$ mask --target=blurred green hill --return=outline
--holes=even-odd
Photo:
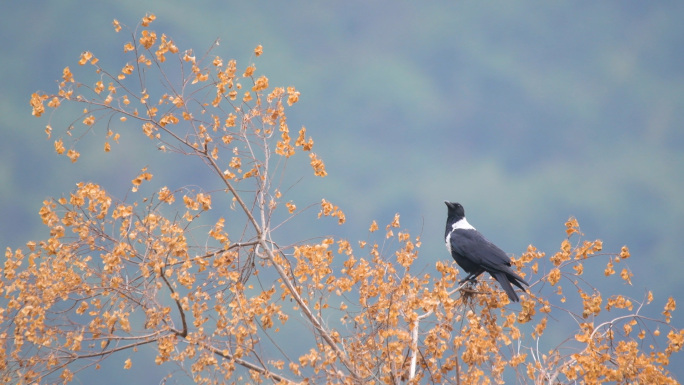
[[[47,120],[31,118],[29,97],[34,90],[54,91],[64,66],[75,66],[81,51],[89,50],[114,68],[123,67],[121,45],[127,36],[113,33],[112,19],[133,26],[147,11],[158,15],[153,29],[168,33],[181,49],[193,48],[201,56],[218,37],[221,41],[214,54],[237,59],[242,68],[252,57],[253,47],[262,43],[265,54],[256,61],[258,71],[267,75],[272,85],[294,85],[302,92],[301,101],[289,112],[290,127],[305,125],[316,141],[314,149],[325,161],[330,176],[315,183],[308,177],[295,189],[302,203],[317,202],[322,196],[344,208],[349,224],[324,229],[352,239],[364,239],[371,220],[385,225],[399,211],[402,226],[423,237],[422,257],[426,266],[449,257],[443,247],[444,199],[463,202],[470,222],[510,254],[520,255],[530,243],[552,255],[562,239],[565,219],[575,215],[588,239],[601,238],[608,253],[628,244],[634,257],[627,262],[637,276],[628,292],[638,299],[651,289],[657,298],[657,312],[670,294],[684,304],[683,259],[680,238],[684,232],[684,47],[684,3],[672,1],[523,2],[323,2],[137,1],[116,2],[30,1],[6,3],[0,13],[0,68],[4,69],[0,98],[0,245],[14,248],[45,235],[37,211],[44,198],[68,193],[79,180],[94,180],[123,198],[137,172],[147,165],[161,184],[204,182],[183,159],[164,155],[126,134],[109,155],[99,147],[86,151],[92,133],[78,145],[84,154],[75,166],[57,155],[42,131]],[[681,380],[684,368],[671,368]],[[683,319],[675,317],[678,328],[684,327]]]

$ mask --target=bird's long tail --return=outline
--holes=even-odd
[[[518,287],[524,292],[526,292],[526,289],[521,285],[524,284],[529,287],[529,283],[513,271],[510,271],[506,273],[508,280]]]
[[[510,275],[504,272],[496,272],[491,275],[495,278],[506,293],[512,302],[519,302],[519,298],[517,294],[513,288],[511,282],[517,286],[524,291],[526,291],[522,285],[518,280],[519,280],[523,283],[527,284],[523,279],[515,274]]]

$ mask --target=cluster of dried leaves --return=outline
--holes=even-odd
[[[486,278],[475,287],[458,287],[458,270],[447,254],[435,267],[435,274],[413,273],[426,265],[416,262],[421,241],[401,228],[398,214],[382,233],[374,221],[370,228],[372,241],[355,243],[330,237],[312,241],[288,240],[289,247],[275,242],[274,230],[283,224],[271,223],[278,211],[287,219],[302,212],[292,199],[287,200],[276,183],[288,158],[301,151],[308,152],[314,175],[326,176],[325,165],[312,151],[313,141],[303,128],[292,139],[284,108],[297,102],[300,94],[293,87],[272,89],[266,76],[257,76],[253,63],[240,72],[236,61],[205,57],[199,59],[190,51],[180,51],[171,38],[148,29],[156,17],[147,14],[123,48],[132,59],[117,72],[106,71],[92,52],[84,52],[77,64],[91,67],[100,79],[91,85],[79,83],[69,67],[65,68],[57,95],[34,93],[30,101],[36,117],[65,103],[84,104],[83,115],[64,133],[106,125],[104,152],[134,123],[161,148],[201,159],[225,187],[219,192],[195,192],[163,186],[152,195],[130,203],[117,200],[95,183],[82,183],[67,197],[45,201],[40,213],[51,237],[16,250],[6,249],[0,287],[5,299],[0,310],[0,380],[6,383],[70,382],[79,370],[128,354],[120,368],[130,370],[145,345],[154,351],[157,363],[176,362],[181,369],[175,375],[185,374],[198,383],[254,382],[259,383],[500,383],[513,378],[519,383],[676,383],[665,368],[672,354],[683,348],[684,332],[668,325],[676,303],[670,298],[660,319],[644,317],[642,307],[654,300],[649,292],[641,303],[618,294],[606,298],[583,278],[585,263],[608,259],[604,274],[609,280],[630,253],[626,247],[618,254],[601,254],[601,241],[583,241],[576,220],[566,222],[568,238],[550,259],[532,246],[513,263],[531,283],[530,294],[522,294],[521,307],[509,307],[508,297]],[[213,212],[212,197],[229,196],[232,211],[207,225],[198,225]],[[340,225],[346,220],[342,209],[322,199],[319,217],[335,217]],[[76,162],[80,154],[58,137],[55,150]],[[154,176],[145,168],[132,181],[133,194]],[[561,334],[566,342],[545,348],[545,334]],[[149,88],[148,79],[162,80],[164,92],[157,95]],[[624,266],[619,275],[626,284],[631,283],[632,273]],[[173,83],[170,71],[181,74],[179,83]],[[126,27],[114,21],[117,33]],[[564,325],[551,333],[551,325]],[[259,45],[253,56],[263,54]]]

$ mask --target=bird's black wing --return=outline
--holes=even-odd
[[[505,252],[489,241],[476,230],[462,229],[456,229],[450,239],[452,250],[468,259],[471,264],[481,267],[488,271],[493,270],[504,270],[503,268],[510,265],[510,259]]]

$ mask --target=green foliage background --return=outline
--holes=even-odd
[[[15,248],[46,235],[36,211],[44,198],[69,192],[77,181],[94,180],[123,198],[141,167],[148,166],[159,183],[215,184],[196,173],[186,159],[160,154],[147,142],[125,134],[110,154],[104,154],[96,136],[88,133],[78,146],[83,155],[75,166],[57,155],[42,131],[47,120],[31,118],[28,100],[34,90],[54,92],[63,67],[75,66],[81,51],[89,50],[113,69],[123,67],[121,41],[128,36],[113,33],[112,18],[132,27],[147,11],[158,15],[153,29],[169,34],[181,50],[193,47],[200,57],[217,37],[221,41],[214,54],[237,59],[242,69],[251,60],[253,47],[262,43],[265,54],[256,61],[258,71],[267,75],[272,85],[294,85],[303,93],[300,102],[288,113],[292,129],[305,125],[316,141],[315,150],[324,158],[330,176],[314,184],[309,176],[298,187],[301,203],[316,202],[323,197],[343,207],[349,224],[324,230],[352,239],[363,239],[371,219],[385,225],[399,211],[403,227],[424,235],[421,256],[426,266],[447,258],[442,241],[446,199],[464,203],[470,222],[509,253],[520,255],[530,243],[551,255],[562,239],[564,221],[571,215],[577,217],[587,238],[602,238],[607,252],[628,244],[634,257],[627,262],[637,275],[627,293],[640,300],[647,289],[655,293],[658,311],[670,294],[683,305],[684,291],[681,237],[684,232],[684,49],[684,3],[673,1],[651,2],[630,1],[410,2],[376,1],[319,2],[145,1],[91,2],[67,0],[7,2],[0,13],[0,66],[3,76],[0,99],[0,245]],[[672,371],[684,379],[684,369],[675,367]],[[320,222],[306,232],[317,233]],[[90,138],[97,147],[87,149]]]

